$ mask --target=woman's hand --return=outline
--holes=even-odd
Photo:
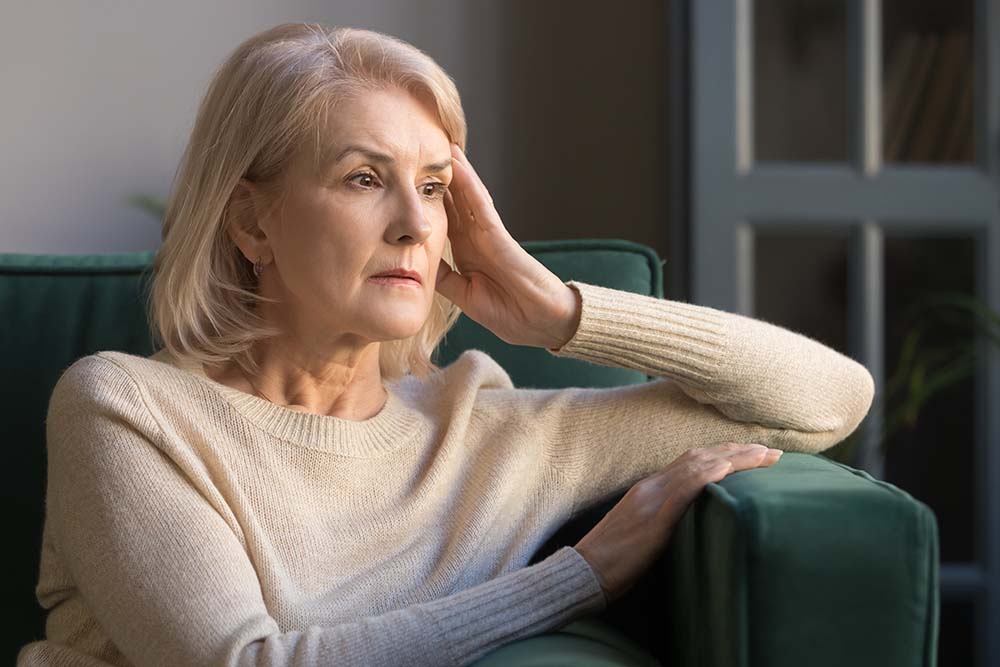
[[[572,337],[579,322],[580,310],[579,295],[520,246],[507,231],[486,188],[459,147],[452,143],[453,177],[445,196],[449,235],[457,273],[441,258],[436,279],[436,290],[461,308],[464,313],[509,344],[556,348],[560,347]]]
[[[782,452],[759,444],[724,443],[713,447],[688,449],[663,470],[638,482],[624,496],[574,547],[592,567],[610,603],[628,591],[655,561],[664,549],[674,529],[692,502],[709,482],[716,482],[732,472],[751,468],[769,466],[777,461]]]

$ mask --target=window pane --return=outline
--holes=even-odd
[[[970,162],[974,159],[973,104],[974,100],[973,15],[973,0],[883,0],[883,137],[884,162]]]
[[[754,0],[753,5],[753,51],[754,65],[753,82],[754,156],[757,161],[847,161],[849,151],[847,101],[846,0]]]
[[[847,350],[847,275],[848,237],[846,233],[828,232],[769,230],[757,230],[754,245],[754,316],[804,334],[846,354]]]
[[[974,499],[974,445],[977,437],[974,426],[975,374],[985,365],[970,357],[976,323],[967,310],[935,306],[918,308],[919,302],[935,292],[970,296],[974,294],[975,264],[975,244],[971,238],[905,237],[886,236],[885,243],[886,380],[883,393],[886,404],[886,426],[891,430],[884,442],[886,449],[885,478],[929,505],[936,514],[940,532],[942,561],[973,561],[977,541],[978,512]],[[908,338],[916,341],[911,363],[903,363]],[[907,403],[918,398],[923,391],[931,391],[924,402]],[[936,382],[947,383],[932,391]]]

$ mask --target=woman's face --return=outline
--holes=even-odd
[[[304,150],[287,172],[287,200],[263,224],[269,243],[267,256],[274,257],[261,276],[263,294],[285,300],[276,313],[287,331],[309,336],[309,345],[322,345],[322,336],[329,332],[329,343],[355,333],[359,342],[407,338],[419,331],[428,316],[435,293],[435,276],[446,239],[448,226],[443,194],[452,177],[450,141],[431,109],[403,90],[368,92],[355,99],[343,101],[332,110],[322,150],[328,160],[315,175],[311,153]],[[410,268],[420,274],[420,285],[395,285],[374,281],[370,277],[396,267]]]

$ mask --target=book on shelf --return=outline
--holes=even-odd
[[[940,151],[940,159],[949,162],[972,162],[974,158],[972,148],[973,144],[972,117],[974,94],[974,84],[973,67],[963,67],[959,88],[954,105],[954,111],[951,123],[947,130],[944,142]]]
[[[905,159],[912,162],[931,162],[941,160],[945,140],[950,128],[956,121],[954,117],[954,102],[958,100],[963,70],[967,68],[968,58],[968,42],[964,32],[952,31],[944,36],[935,54],[934,65],[927,75],[927,82],[923,89],[923,98],[918,107],[918,117],[904,155]]]
[[[885,162],[911,162],[970,161],[972,157],[972,119],[974,100],[974,79],[970,37],[967,31],[952,31],[945,34],[909,32],[900,37],[892,47],[885,63],[883,112],[884,158]]]
[[[884,160],[892,162],[901,161],[904,157],[904,148],[912,129],[922,95],[938,46],[939,38],[933,34],[914,34],[915,46],[899,53],[898,57],[904,61],[895,68],[900,74],[899,92],[895,97],[893,104],[887,111],[889,123],[885,128],[885,140]],[[894,50],[890,63],[897,57],[895,51],[900,51],[904,46],[904,40],[900,40]],[[886,73],[894,71],[890,65]]]

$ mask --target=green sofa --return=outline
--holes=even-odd
[[[479,667],[651,665],[730,667],[925,666],[935,665],[939,615],[937,524],[929,508],[898,488],[821,456],[786,453],[774,467],[737,472],[707,487],[685,515],[666,552],[638,585],[601,614],[579,619],[559,630],[505,645],[476,662]],[[154,352],[142,310],[152,252],[77,256],[0,254],[0,308],[5,422],[11,445],[6,492],[13,510],[12,571],[3,581],[8,617],[1,640],[11,665],[21,645],[44,636],[44,613],[35,598],[44,510],[45,460],[44,417],[50,393],[61,372],[79,357],[104,349],[147,355]],[[647,381],[645,374],[551,356],[543,349],[508,346],[464,315],[436,352],[435,361],[444,366],[470,346],[487,351],[507,369],[517,387],[609,386]],[[560,277],[662,297],[662,264],[653,249],[626,240],[524,241],[523,246]],[[563,527],[534,555],[533,563],[565,544],[575,544],[618,499],[594,508]]]

